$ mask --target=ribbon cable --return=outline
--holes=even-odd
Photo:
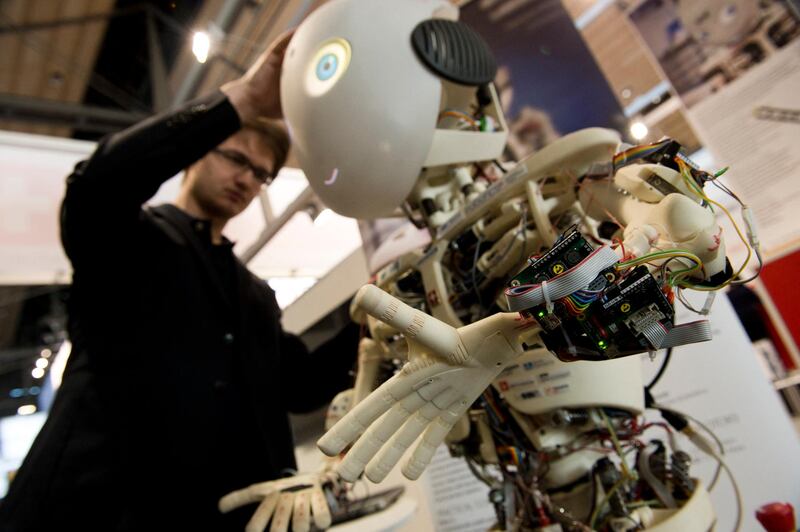
[[[603,246],[594,251],[581,262],[567,271],[540,284],[529,284],[506,288],[505,295],[510,311],[517,312],[545,304],[551,312],[552,301],[566,297],[579,290],[584,289],[604,270],[619,262],[619,256],[608,246]],[[654,347],[664,348],[712,340],[710,324],[706,319],[685,324],[677,325],[668,330],[661,323],[654,323],[643,332]]]
[[[586,288],[601,272],[617,263],[620,257],[608,246],[602,246],[594,251],[576,266],[540,284],[529,284],[506,288],[505,294],[510,311],[520,311],[566,297],[579,290]]]

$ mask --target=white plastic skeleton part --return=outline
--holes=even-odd
[[[707,278],[725,269],[725,244],[721,236],[722,230],[712,212],[698,203],[697,196],[688,191],[682,183],[678,172],[662,166],[633,164],[619,170],[612,181],[585,181],[579,189],[579,199],[587,215],[597,220],[614,221],[624,226],[623,240],[626,250],[636,256],[641,256],[653,250],[679,248],[692,252],[702,260]],[[679,186],[680,193],[662,194],[648,186],[646,179],[657,172],[660,180]],[[674,259],[685,268],[692,264],[682,259]]]
[[[715,221],[674,173],[661,166],[630,164],[607,179],[577,181],[595,166],[610,163],[621,139],[612,131],[594,128],[569,134],[512,166],[497,182],[489,183],[474,174],[474,164],[501,158],[507,130],[495,89],[488,84],[488,102],[483,110],[489,127],[479,131],[442,115],[448,112],[469,113],[475,104],[474,90],[443,79],[425,67],[411,48],[410,35],[416,24],[433,17],[457,19],[457,11],[447,2],[432,0],[334,0],[322,6],[300,26],[288,48],[282,75],[282,101],[298,159],[318,197],[339,214],[363,218],[385,216],[403,206],[419,215],[433,237],[430,247],[405,253],[376,274],[376,286],[363,287],[355,299],[354,314],[368,325],[372,338],[359,347],[359,372],[354,390],[341,397],[337,407],[353,407],[318,443],[323,452],[335,456],[354,443],[337,469],[344,479],[354,480],[364,471],[369,479],[380,482],[414,442],[419,442],[402,470],[408,478],[418,478],[441,441],[458,442],[470,432],[470,421],[462,414],[490,384],[502,392],[520,426],[542,429],[532,421],[563,409],[617,408],[635,415],[643,411],[640,358],[631,357],[600,363],[563,363],[545,351],[537,337],[537,327],[508,312],[484,317],[479,309],[463,307],[458,284],[465,279],[448,265],[454,240],[469,232],[493,245],[476,256],[471,275],[479,272],[487,282],[506,280],[518,271],[527,256],[551,246],[568,221],[580,224],[595,237],[597,224],[606,221],[621,223],[623,248],[636,257],[664,247],[688,250],[704,260],[703,279],[720,272],[725,267],[724,246]],[[641,522],[664,530],[706,530],[714,519],[706,491],[699,487],[683,509],[654,519],[643,508]],[[553,464],[545,485],[562,486],[584,476],[597,456],[583,450]],[[397,281],[410,273],[418,273],[425,291],[421,301],[431,316],[398,299]],[[551,427],[530,434],[530,440],[554,449],[595,424],[582,429]],[[558,375],[567,386],[552,394],[541,381],[530,382],[524,370],[545,363],[549,374]],[[388,358],[408,358],[402,370],[383,384],[377,383],[377,364]],[[268,483],[238,499],[273,497],[278,484]],[[672,185],[678,193],[664,195],[652,186],[652,174]],[[677,258],[666,265],[670,271],[688,266]],[[482,449],[495,445],[483,434]],[[489,462],[497,453],[481,452]]]

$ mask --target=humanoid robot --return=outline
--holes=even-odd
[[[331,458],[321,473],[252,486],[223,498],[223,510],[262,500],[251,525],[262,530],[272,518],[272,529],[305,530],[331,524],[321,488],[355,481],[362,475],[380,483],[410,447],[415,446],[401,471],[408,479],[418,479],[443,441],[490,487],[499,530],[709,530],[716,519],[705,486],[689,474],[689,459],[668,427],[666,439],[643,440],[655,425],[641,421],[646,406],[639,356],[628,356],[711,339],[707,321],[675,325],[673,303],[683,289],[718,291],[744,270],[730,267],[718,222],[702,187],[716,177],[696,168],[669,138],[649,146],[623,147],[616,132],[593,128],[569,134],[515,164],[500,164],[507,128],[492,82],[497,68],[491,53],[476,33],[457,21],[458,10],[447,2],[431,0],[334,0],[313,13],[298,29],[287,51],[282,73],[282,100],[297,156],[314,190],[326,205],[343,215],[364,218],[404,215],[431,232],[430,245],[399,256],[355,296],[351,313],[370,333],[361,342],[355,388],[336,399],[331,415],[338,420],[317,444]],[[710,454],[717,452],[683,415],[663,409],[666,418]],[[387,381],[386,362],[399,359],[405,362]],[[746,244],[757,245],[749,225]]]

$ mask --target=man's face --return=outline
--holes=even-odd
[[[186,188],[194,200],[209,217],[229,219],[242,212],[257,195],[262,184],[247,165],[241,161],[248,161],[253,165],[272,173],[274,165],[274,157],[257,132],[249,130],[242,130],[229,138],[188,169],[182,188]]]

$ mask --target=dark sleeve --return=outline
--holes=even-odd
[[[354,323],[349,323],[332,338],[310,353],[298,337],[288,333],[283,333],[281,353],[281,382],[286,384],[283,390],[283,396],[286,400],[287,409],[293,413],[304,413],[321,407],[331,401],[337,393],[352,386],[353,382],[351,372],[356,366],[358,344],[360,336],[360,327]]]
[[[74,266],[93,251],[116,242],[124,241],[128,230],[135,226],[140,214],[141,206],[156,193],[161,184],[199,159],[241,127],[238,115],[224,94],[217,92],[209,96],[193,101],[174,111],[149,118],[130,128],[103,139],[90,159],[79,163],[67,180],[67,188],[61,211],[61,237],[65,249]]]

